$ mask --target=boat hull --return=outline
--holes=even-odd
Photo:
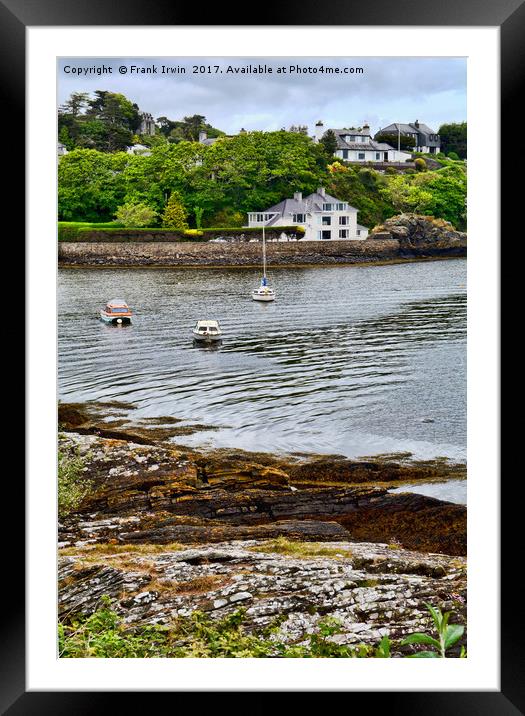
[[[131,316],[114,316],[108,315],[101,311],[100,314],[100,319],[104,322],[109,324],[118,325],[127,325],[131,323]]]
[[[273,293],[258,293],[257,291],[253,291],[255,292],[252,292],[252,299],[256,301],[263,302],[270,302],[275,300],[275,294]]]
[[[222,340],[222,334],[207,335],[199,334],[192,332],[193,337],[195,341],[202,343],[214,343],[218,342]]]

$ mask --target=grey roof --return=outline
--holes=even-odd
[[[368,231],[368,227],[366,227],[357,223],[356,226],[357,229],[364,230]]]
[[[416,127],[415,123],[403,124],[405,123],[394,123],[385,127],[380,130],[382,132],[387,132],[391,131],[398,132],[398,128],[401,133],[409,134],[420,133],[424,135],[433,134],[438,134],[427,125],[423,123],[419,123],[419,126]]]
[[[384,151],[393,150],[394,148],[387,144],[375,142],[370,135],[369,130],[332,129],[336,136],[337,144],[337,149],[346,149],[360,151]],[[369,141],[363,142],[356,142],[348,141],[343,138],[347,135],[356,135],[367,137]]]
[[[295,199],[286,199],[260,213],[268,213],[275,212],[281,215],[299,213],[309,213],[319,211],[323,211],[323,203],[348,203],[329,194],[322,195],[316,191],[299,201]],[[348,211],[356,211],[358,210],[348,204]],[[277,219],[273,218],[270,223],[272,223]]]

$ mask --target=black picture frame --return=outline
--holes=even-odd
[[[160,26],[304,25],[421,26],[491,26],[501,28],[501,127],[515,126],[515,113],[520,105],[520,80],[525,70],[525,0],[442,0],[438,3],[376,0],[353,4],[329,0],[321,5],[310,0],[290,0],[275,7],[266,4],[263,15],[269,22],[251,21],[236,10],[217,4],[196,15],[194,5],[160,0],[150,0],[147,4],[134,0],[119,4],[101,1],[63,0],[0,0],[0,90],[6,123],[15,116],[21,124],[25,109],[25,27],[121,25]],[[169,696],[172,708],[202,712],[205,694],[178,693],[172,694],[132,693],[126,707],[126,694],[117,692],[27,692],[25,685],[25,610],[20,585],[24,583],[24,558],[23,537],[20,533],[17,548],[10,546],[4,552],[4,568],[11,585],[17,585],[16,598],[10,599],[9,610],[4,609],[4,626],[0,642],[1,658],[0,709],[11,716],[99,713],[107,710],[116,713],[134,713],[152,707],[152,696]],[[393,714],[423,713],[427,716],[448,714],[504,716],[525,713],[525,694],[523,686],[520,603],[508,584],[501,594],[501,690],[497,692],[354,692],[345,695],[346,707],[355,709],[357,699],[373,699],[373,705]],[[507,518],[502,527],[501,571],[509,580],[512,545],[518,542],[518,522]],[[25,214],[21,182],[9,182],[5,203],[19,218]],[[4,158],[9,168],[23,167],[24,148],[4,135]],[[501,195],[502,216],[513,214],[511,208],[520,206],[517,193],[522,186],[508,181]],[[248,701],[244,709],[256,714],[267,711],[271,701],[275,704],[275,694],[267,691]],[[13,480],[8,488],[10,505],[24,505],[24,485]],[[502,491],[502,514],[509,515],[511,501],[517,500],[514,486]],[[228,693],[213,694],[213,709],[226,704],[230,712],[235,708]],[[326,704],[327,693],[307,694],[310,709]],[[511,175],[513,158],[505,153],[502,162],[502,176]],[[195,22],[197,16],[205,18],[205,22]],[[17,263],[21,252],[17,246]]]

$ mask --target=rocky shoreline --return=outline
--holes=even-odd
[[[388,456],[353,461],[341,456],[297,455],[285,456],[229,450],[199,451],[178,446],[168,440],[185,428],[175,419],[166,419],[163,424],[128,425],[124,420],[101,421],[101,414],[117,410],[119,406],[59,405],[59,456],[79,461],[81,477],[90,486],[79,505],[59,517],[59,610],[63,621],[96,610],[103,595],[110,596],[126,624],[163,624],[199,609],[219,618],[245,606],[248,626],[263,626],[279,615],[284,618],[281,638],[299,640],[322,615],[333,615],[345,626],[340,637],[350,643],[376,643],[385,633],[396,639],[429,624],[425,601],[453,611],[456,621],[465,622],[466,576],[466,507],[411,493],[390,494],[388,488],[418,481],[444,480],[464,476],[464,467],[443,461],[419,462]],[[283,554],[283,544],[299,551]]]
[[[401,214],[374,228],[366,240],[267,242],[268,263],[273,266],[294,266],[372,264],[467,256],[467,237],[465,233],[456,231],[452,225],[442,220],[411,214]],[[155,241],[155,235],[145,237],[141,234],[133,241],[104,240],[104,234],[101,230],[99,237],[88,242],[58,242],[58,265],[63,267],[86,266],[109,266],[248,267],[259,266],[261,249],[258,241],[236,241],[232,243],[214,243],[194,241]]]

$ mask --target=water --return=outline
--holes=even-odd
[[[414,492],[439,499],[459,504],[467,504],[467,480],[451,480],[443,483],[431,483],[401,487],[390,490],[391,493],[408,492]]]
[[[411,451],[417,459],[445,456],[455,460],[466,460],[466,263],[464,259],[369,267],[272,268],[269,277],[277,293],[277,301],[267,304],[250,301],[250,291],[259,283],[260,271],[250,269],[60,269],[58,294],[59,368],[59,396],[64,401],[122,400],[136,405],[133,417],[176,416],[187,422],[218,426],[220,430],[199,432],[180,440],[187,445],[225,446],[267,451],[338,453],[351,457],[401,451]],[[193,347],[190,331],[196,319],[215,318],[220,321],[226,337],[218,350]],[[132,326],[112,327],[97,319],[100,306],[115,295],[125,298],[136,313]]]

